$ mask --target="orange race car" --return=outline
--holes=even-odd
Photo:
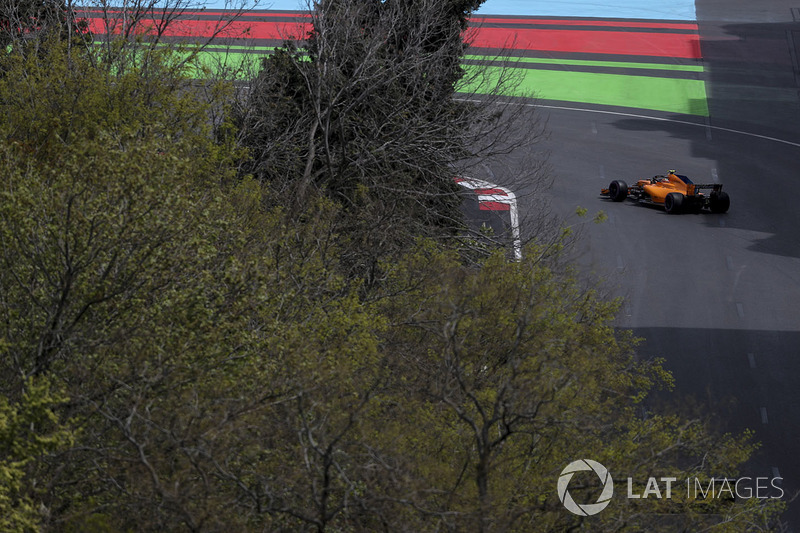
[[[663,206],[667,213],[673,214],[686,212],[693,213],[699,213],[703,208],[707,208],[713,213],[726,213],[730,206],[730,199],[727,193],[722,191],[722,184],[694,184],[687,176],[676,174],[676,170],[669,170],[667,176],[657,175],[652,178],[639,180],[636,184],[629,187],[623,180],[615,180],[611,182],[608,188],[601,190],[601,196],[609,198],[613,201],[620,202],[627,198],[636,201],[641,204]],[[708,194],[701,192],[702,189],[711,190]]]

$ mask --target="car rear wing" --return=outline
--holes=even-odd
[[[692,184],[687,186],[687,191],[690,195],[698,192],[703,189],[710,189],[714,192],[718,192],[722,190],[722,184],[716,183],[711,184]]]

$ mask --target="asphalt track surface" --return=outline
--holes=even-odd
[[[800,489],[800,206],[797,184],[800,177],[800,10],[788,0],[763,0],[752,6],[744,1],[697,0],[697,14],[709,116],[678,114],[631,108],[542,101],[535,112],[548,116],[550,137],[546,145],[556,180],[549,194],[553,210],[567,217],[579,206],[608,213],[606,224],[586,224],[575,254],[580,264],[626,300],[618,324],[645,338],[641,357],[663,357],[676,379],[675,399],[712,417],[720,430],[737,432],[750,428],[763,445],[741,475],[782,477],[787,497]],[[722,182],[732,198],[730,213],[669,216],[660,210],[599,199],[599,190],[615,178],[630,182],[675,168],[702,183]],[[794,532],[800,529],[800,502],[793,502],[785,516]],[[523,184],[516,190],[522,214],[534,208]]]

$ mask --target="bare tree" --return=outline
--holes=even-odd
[[[349,212],[359,212],[360,224],[346,229],[349,234],[359,235],[359,252],[351,259],[358,271],[374,271],[379,255],[406,248],[418,236],[456,239],[465,230],[459,209],[461,201],[454,177],[485,172],[486,164],[501,161],[508,166],[505,156],[523,146],[533,145],[543,136],[543,123],[513,111],[508,96],[518,88],[518,80],[507,65],[463,64],[470,14],[481,2],[419,0],[386,2],[327,0],[310,5],[312,30],[305,42],[290,41],[263,62],[263,70],[248,88],[237,113],[243,141],[252,156],[243,169],[268,185],[279,202],[298,208],[316,194],[331,197]],[[515,180],[537,186],[546,181],[542,163],[518,160],[513,169]]]

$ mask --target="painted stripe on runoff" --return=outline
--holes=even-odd
[[[483,48],[525,50],[544,50],[558,52],[630,55],[684,58],[696,59],[701,57],[698,34],[637,32],[590,30],[560,30],[520,28],[484,28],[475,29],[467,34],[472,46]]]
[[[309,23],[300,22],[248,21],[237,20],[227,23],[218,37],[223,37],[248,40],[272,40],[303,39],[311,28]],[[165,37],[196,37],[201,38],[213,36],[219,29],[220,24],[214,20],[202,20],[178,19],[170,22],[168,26],[162,30],[161,35]],[[104,19],[98,18],[89,18],[89,30],[96,34],[119,34],[123,28],[122,19],[112,19],[111,23],[107,29]],[[148,26],[155,28],[161,23],[157,20],[153,19],[140,21],[143,34]]]
[[[513,69],[520,75],[520,83],[517,96],[531,95],[540,100],[551,100],[628,107],[692,115],[708,116],[705,86],[703,80],[691,80],[676,78],[666,78],[647,76],[632,76],[612,74],[528,69]],[[464,92],[474,91],[480,93],[481,87],[463,87]],[[494,74],[499,75],[501,70],[497,69]],[[483,82],[482,87],[492,86]],[[466,65],[467,70],[474,67]]]
[[[669,20],[696,20],[696,14],[694,0],[607,0],[600,2],[593,0],[486,0],[476,13],[483,14],[557,16],[613,18],[654,19]]]
[[[585,26],[631,28],[671,29],[682,30],[692,30],[696,31],[699,26],[695,23],[684,23],[649,21],[609,20],[577,19],[545,18],[537,17],[533,18],[521,17],[497,17],[475,16],[471,18],[471,22],[478,25],[483,24],[523,24],[528,23],[538,25]]]
[[[697,64],[693,65],[684,65],[672,63],[647,63],[620,61],[587,60],[544,58],[516,57],[512,57],[507,59],[510,63],[556,65],[616,68],[651,70],[666,70],[686,72],[694,72],[699,73],[703,72],[703,67]],[[496,56],[472,55],[466,55],[465,60],[482,61],[495,61],[499,59],[506,60]]]

